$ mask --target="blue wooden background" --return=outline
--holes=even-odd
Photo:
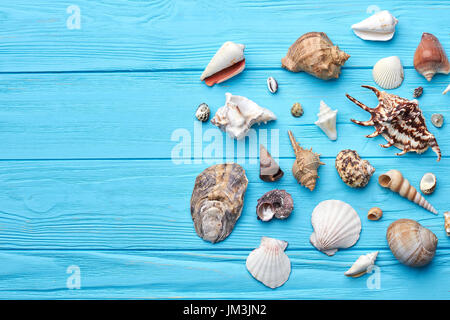
[[[413,69],[413,54],[423,31],[435,34],[450,54],[449,1],[443,1],[298,1],[294,0],[270,1],[237,0],[233,1],[144,1],[120,0],[90,1],[17,0],[0,3],[0,298],[32,299],[127,298],[322,299],[450,299],[450,239],[444,233],[443,212],[449,210],[450,178],[450,141],[447,124],[438,130],[429,122],[432,113],[440,112],[450,120],[449,97],[440,94],[450,81],[450,76],[438,75],[429,83]],[[194,147],[200,147],[194,139],[195,108],[202,102],[209,103],[213,113],[224,103],[226,92],[245,96],[276,113],[278,120],[258,128],[270,133],[279,130],[279,162],[286,175],[278,182],[270,184],[259,180],[257,156],[235,157],[245,168],[249,181],[242,215],[230,237],[215,245],[203,241],[195,233],[189,212],[189,202],[196,175],[210,165],[211,159],[194,159]],[[382,57],[399,55],[405,68],[405,82],[392,93],[411,98],[413,89],[423,85],[425,93],[419,100],[430,130],[437,136],[444,158],[437,164],[435,154],[395,156],[396,149],[382,149],[383,138],[365,139],[372,129],[351,124],[350,118],[365,120],[369,116],[345,97],[346,92],[371,106],[376,104],[375,95],[359,85],[374,85],[370,68]],[[344,200],[356,209],[362,220],[362,235],[355,246],[328,258],[309,244],[311,211],[321,201],[329,198]],[[323,31],[342,49],[351,55],[338,80],[325,82],[305,74],[294,74],[282,69],[280,61],[291,44],[304,32]],[[400,264],[389,251],[385,238],[387,226],[399,218],[412,218],[431,229],[439,238],[437,254],[430,266],[413,270]],[[245,258],[259,243],[262,235],[289,241],[287,253],[292,263],[292,273],[287,283],[276,290],[271,290],[252,278],[245,268]],[[427,198],[440,213],[436,216],[379,186],[376,181],[379,174],[393,168],[400,169],[415,187],[424,173],[433,171],[439,180],[436,192]],[[247,67],[241,75],[211,89],[198,80],[201,72],[220,45],[227,40],[245,44]],[[320,168],[317,188],[312,192],[296,184],[290,170],[294,159],[286,130],[292,130],[302,145],[322,154],[325,165]],[[356,149],[363,158],[369,160],[377,170],[367,188],[354,191],[341,182],[334,167],[335,154],[346,148]],[[349,26],[369,16],[376,7],[390,10],[399,20],[395,37],[389,42],[367,42],[356,37]],[[294,196],[295,209],[289,220],[264,223],[256,219],[255,208],[257,199],[272,188],[284,188]],[[379,249],[380,287],[374,290],[367,286],[368,275],[357,279],[345,277],[344,272],[360,255]],[[314,124],[321,98],[338,111],[338,140],[332,143]],[[192,136],[192,154],[183,154],[182,164],[176,164],[171,157],[177,142],[170,139],[175,130],[185,128]],[[70,14],[65,10],[71,5],[79,6],[81,14],[81,29],[68,29],[66,24]],[[68,266],[78,266],[81,273],[81,289],[68,289]],[[383,219],[376,222],[366,220],[367,209],[379,205],[384,211]],[[280,89],[275,95],[269,94],[265,82],[268,75],[278,79]],[[302,118],[292,118],[290,106],[298,100],[306,111]],[[203,123],[203,132],[215,126]]]

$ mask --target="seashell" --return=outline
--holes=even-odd
[[[351,26],[355,34],[359,37],[364,40],[379,41],[386,41],[390,40],[394,36],[395,30],[398,21],[388,10],[380,11],[358,23]]]
[[[373,66],[372,75],[375,82],[381,87],[385,89],[393,89],[399,87],[402,83],[404,79],[404,72],[403,67],[400,60],[397,56],[393,56],[381,59]]]
[[[414,66],[417,71],[421,74],[429,81],[430,81],[436,73],[441,73],[446,74],[450,73],[450,64],[447,57],[445,52],[441,44],[437,38],[433,35],[429,33],[423,33],[421,41],[418,46],[415,52],[414,57]]]
[[[362,160],[358,154],[355,150],[346,149],[339,152],[336,158],[335,162],[335,166],[340,177],[344,183],[353,188],[361,188],[366,186],[376,169],[366,160]]]
[[[267,286],[273,289],[283,285],[288,280],[291,270],[291,263],[288,256],[284,252],[288,244],[286,241],[284,241],[267,237],[262,237],[260,247],[252,251],[247,258],[246,263],[247,270],[250,272],[253,277]]]
[[[444,90],[442,94],[446,95],[445,94],[450,91],[450,86],[449,84],[445,90]]]
[[[276,80],[272,77],[269,77],[267,80],[267,84],[268,90],[272,93],[276,93],[278,89],[278,84]]]
[[[222,130],[227,132],[231,138],[242,139],[248,132],[253,124],[262,122],[267,123],[267,121],[276,120],[276,116],[269,110],[261,107],[254,102],[242,96],[235,96],[230,93],[226,93],[226,102],[224,106],[218,109],[211,122]]]
[[[274,216],[278,219],[284,219],[288,218],[292,211],[294,206],[292,196],[284,190],[274,189],[264,194],[257,202],[256,210],[258,219],[263,221],[267,221],[271,220]]]
[[[423,92],[423,87],[420,86],[414,90],[413,96],[414,98],[418,98],[418,97],[422,96]]]
[[[190,203],[191,213],[195,229],[199,237],[207,241],[214,243],[224,240],[232,231],[236,222],[240,217],[243,206],[244,197],[248,182],[244,169],[239,165],[232,162],[227,164],[222,164],[214,165],[206,169],[197,176]]]
[[[280,168],[278,164],[271,156],[263,145],[260,145],[260,176],[261,180],[268,182],[273,182],[278,180],[283,177],[284,173]]]
[[[204,122],[208,120],[210,115],[210,111],[209,106],[205,103],[203,103],[198,106],[198,107],[195,115],[198,120],[202,122]]]
[[[421,206],[432,213],[437,214],[436,209],[412,186],[410,184],[408,180],[404,178],[400,171],[396,170],[390,170],[385,173],[380,175],[378,181],[381,186],[385,188],[388,188],[392,191],[398,193],[402,196],[415,203]]]
[[[341,67],[347,60],[351,56],[340,50],[338,46],[334,46],[333,44],[324,32],[310,32],[303,35],[294,42],[289,49],[285,57],[281,60],[282,64],[282,67],[294,72],[304,71],[320,79],[327,80],[334,78],[338,78],[340,73]]]
[[[434,135],[429,132],[426,126],[424,118],[416,100],[410,100],[391,94],[379,90],[373,87],[362,85],[364,87],[374,91],[377,96],[379,103],[376,108],[370,108],[347,94],[346,95],[349,99],[363,109],[371,114],[371,119],[368,121],[360,121],[352,119],[350,120],[358,125],[367,126],[374,126],[376,130],[371,134],[365,137],[372,138],[381,134],[389,143],[380,146],[386,148],[394,146],[401,150],[397,155],[402,155],[408,152],[415,152],[419,154],[423,153],[430,147],[438,156],[437,162],[441,160],[441,152]]]
[[[444,225],[447,236],[450,236],[450,212],[445,212],[444,214],[444,218],[445,222]]]
[[[420,189],[424,194],[428,195],[433,193],[436,187],[437,180],[436,179],[435,175],[432,173],[426,173],[422,178],[420,182]]]
[[[242,44],[237,44],[227,40],[216,53],[207,66],[201,75],[200,80],[205,82],[208,86],[213,86],[214,84],[223,82],[240,73],[245,69],[245,61],[244,52],[245,46]]]
[[[418,222],[408,219],[401,219],[394,222],[388,227],[386,236],[390,248],[395,257],[403,264],[413,267],[420,267],[428,264],[434,258],[438,240],[434,233],[420,225]]]
[[[359,217],[355,210],[348,204],[339,200],[327,200],[319,203],[314,209],[311,217],[311,221],[314,231],[310,237],[310,243],[320,251],[330,256],[334,255],[339,249],[353,246],[358,241],[361,228],[361,222]]]
[[[294,176],[298,183],[313,191],[316,185],[316,181],[319,177],[317,171],[320,165],[325,165],[320,160],[320,154],[312,152],[312,148],[308,150],[301,148],[299,144],[296,141],[294,136],[291,131],[288,131],[289,137],[296,156],[296,159],[293,165],[292,170]]]
[[[360,256],[353,264],[350,269],[343,273],[347,276],[354,277],[354,278],[359,277],[367,273],[374,265],[376,259],[379,252],[377,251],[375,252],[369,253],[365,255]]]
[[[320,101],[320,107],[318,115],[317,113],[318,119],[315,123],[316,125],[320,127],[330,140],[336,140],[337,138],[336,123],[336,118],[338,110],[331,110],[331,109],[324,101]]]
[[[291,113],[294,117],[298,117],[302,116],[304,111],[303,110],[301,105],[302,104],[295,102],[291,109]]]
[[[439,128],[442,127],[444,122],[444,118],[442,114],[433,114],[431,117],[431,121],[434,126]]]
[[[381,209],[377,207],[374,207],[370,209],[368,213],[368,219],[374,221],[378,220],[382,217],[383,213]]]

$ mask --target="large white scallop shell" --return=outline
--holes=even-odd
[[[246,267],[253,277],[267,286],[271,288],[275,288],[281,286],[288,280],[291,270],[291,264],[288,256],[284,252],[288,244],[286,241],[276,239],[267,237],[262,237],[260,247],[252,251],[249,255],[246,261]]]
[[[378,251],[370,253],[360,256],[353,264],[349,270],[348,270],[344,273],[346,276],[355,277],[359,277],[363,275],[369,271],[368,269],[372,267],[374,264],[378,254]]]
[[[394,36],[396,24],[399,22],[389,11],[385,10],[376,13],[368,18],[356,24],[352,25],[352,29],[357,36],[364,40],[381,41],[386,41],[390,40]]]
[[[374,65],[372,72],[373,78],[376,83],[381,87],[385,89],[393,89],[399,87],[402,83],[404,79],[404,72],[403,67],[400,60],[397,56],[393,56],[381,59]]]
[[[348,204],[339,200],[326,200],[318,204],[314,209],[311,217],[311,221],[314,231],[311,235],[310,240],[311,244],[319,250],[330,256],[334,255],[340,248],[347,248],[352,246],[358,241],[361,228],[361,222],[359,217],[355,210]]]
[[[332,140],[337,140],[336,119],[338,110],[332,110],[324,101],[320,101],[320,107],[318,115],[317,113],[318,119],[315,123],[318,127],[319,126],[328,137],[328,138]]]
[[[216,53],[207,66],[203,72],[200,78],[202,81],[206,78],[237,63],[238,62],[244,60],[244,53],[245,45],[227,41],[221,47]]]

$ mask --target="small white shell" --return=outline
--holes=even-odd
[[[269,77],[267,80],[267,84],[268,90],[272,93],[276,93],[278,89],[278,84],[274,77]]]
[[[244,52],[245,46],[242,44],[237,44],[230,41],[226,41],[216,53],[207,66],[203,72],[200,78],[202,81],[206,78],[214,74],[235,64],[240,61],[244,60]]]
[[[394,36],[396,24],[399,22],[389,11],[385,10],[376,13],[368,18],[356,24],[352,25],[352,29],[357,36],[364,40],[381,41],[386,41],[390,40]]]
[[[288,244],[286,241],[279,240],[267,237],[262,237],[260,247],[252,251],[249,255],[246,261],[246,267],[253,277],[267,286],[271,288],[275,288],[281,286],[288,280],[291,270],[291,264],[288,256],[284,252]]]
[[[434,191],[436,187],[436,178],[434,174],[432,173],[426,173],[422,178],[420,182],[420,189],[424,194],[428,195],[434,192]]]
[[[445,94],[450,91],[450,85],[448,85],[446,89],[441,93],[444,94]]]
[[[450,212],[445,212],[444,215],[445,223],[444,225],[447,236],[450,236]]]
[[[361,222],[359,217],[355,210],[348,204],[339,200],[326,200],[318,204],[314,209],[311,217],[311,221],[314,231],[311,235],[310,240],[311,244],[319,250],[330,256],[334,255],[340,248],[347,248],[352,246],[358,241],[361,228]]]
[[[399,87],[402,83],[404,79],[404,72],[403,67],[400,60],[397,56],[393,56],[381,59],[374,65],[372,73],[373,78],[376,83],[381,87],[385,89],[393,89]]]
[[[349,270],[348,270],[344,273],[346,276],[355,277],[353,278],[359,277],[365,274],[374,264],[378,254],[378,251],[370,253],[360,256],[353,264]]]
[[[338,110],[331,110],[331,109],[324,101],[320,101],[320,107],[318,115],[317,113],[318,119],[315,123],[316,125],[320,127],[330,140],[336,140],[337,138],[336,123],[336,118]]]

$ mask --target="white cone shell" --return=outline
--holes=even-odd
[[[224,106],[218,109],[215,115],[211,121],[212,123],[228,133],[231,138],[241,139],[246,136],[251,126],[256,123],[267,122],[267,121],[276,120],[275,114],[269,110],[261,107],[254,102],[242,96],[235,96],[230,93],[226,93],[226,102]]]
[[[450,86],[449,84],[445,90],[444,90],[442,94],[445,94],[450,91]]]
[[[252,251],[249,255],[246,261],[246,267],[253,277],[267,286],[271,288],[275,288],[281,286],[288,280],[291,270],[291,263],[288,256],[284,252],[288,243],[284,241],[262,236],[260,247]]]
[[[324,101],[320,101],[320,107],[318,115],[317,113],[318,119],[315,123],[316,125],[320,127],[330,140],[336,140],[337,138],[336,122],[336,118],[338,110],[331,110],[331,109]]]
[[[373,78],[376,83],[382,88],[387,89],[393,89],[399,87],[402,83],[404,79],[404,72],[403,67],[400,60],[397,56],[393,56],[381,59],[374,65],[372,72]]]
[[[357,36],[364,40],[379,41],[386,41],[390,40],[394,36],[396,24],[399,22],[389,11],[385,10],[376,13],[368,18],[356,24],[352,25],[352,29]]]
[[[338,249],[351,247],[358,241],[361,228],[361,222],[359,217],[355,210],[348,204],[339,200],[326,200],[318,204],[313,211],[311,218],[311,221],[314,231],[311,235],[310,240],[311,244],[319,250],[330,256],[334,255]]]
[[[358,277],[366,273],[370,267],[372,267],[374,264],[378,254],[378,251],[370,253],[360,256],[353,264],[349,270],[348,270],[343,274],[347,275],[345,276]]]
[[[224,43],[220,49],[216,53],[207,66],[201,75],[200,80],[203,80],[208,77],[222,70],[235,64],[244,59],[244,52],[245,46],[242,44],[237,44],[233,42],[229,41]]]

